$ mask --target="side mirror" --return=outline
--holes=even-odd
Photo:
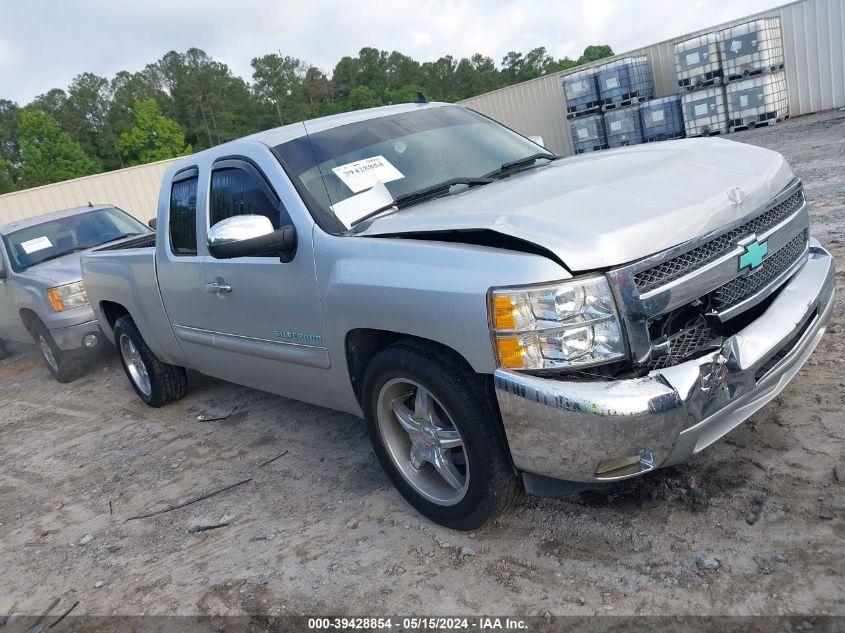
[[[286,262],[292,260],[296,246],[296,232],[292,225],[285,226],[275,231],[268,217],[253,215],[242,215],[223,219],[208,230],[208,251],[215,259],[228,259],[251,256],[277,256]]]
[[[532,136],[527,137],[529,140],[542,147],[545,148],[544,140],[542,136],[536,135]]]
[[[157,218],[153,218],[149,220],[148,221],[148,225],[152,230],[156,230],[157,224]]]

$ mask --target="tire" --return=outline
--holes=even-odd
[[[130,383],[138,396],[149,406],[157,408],[181,399],[187,394],[187,377],[185,368],[162,362],[152,353],[130,315],[117,319],[114,328],[115,344],[122,364]]]
[[[362,386],[362,403],[369,436],[377,457],[396,488],[411,505],[432,521],[456,530],[474,530],[508,508],[518,496],[519,487],[497,411],[489,402],[489,385],[484,377],[474,373],[459,357],[446,350],[410,342],[396,344],[378,353],[367,366]]]
[[[32,325],[32,332],[47,369],[59,383],[70,383],[81,377],[85,373],[86,365],[82,358],[72,353],[60,350],[48,328],[39,320],[35,320]]]

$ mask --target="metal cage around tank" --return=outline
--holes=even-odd
[[[567,118],[571,118],[600,111],[600,100],[596,72],[592,69],[573,73],[564,77],[562,83],[566,99]]]
[[[757,19],[724,29],[717,33],[719,39],[724,81],[728,82],[742,79],[746,77],[784,69],[784,53],[780,19],[775,17]]]
[[[604,112],[604,125],[607,138],[607,144],[609,148],[620,147],[639,144],[643,142],[642,125],[640,114],[640,107],[636,104]]]
[[[603,111],[626,106],[646,100],[654,96],[654,83],[650,65],[647,56],[627,57],[597,66],[598,88]]]
[[[717,33],[708,33],[675,44],[675,62],[679,88],[683,90],[690,90],[719,84],[722,80],[722,68],[719,49],[720,41]]]
[[[592,114],[576,118],[569,121],[575,153],[578,154],[606,149],[608,148],[604,122],[603,114]]]
[[[782,121],[789,117],[789,108],[785,72],[779,71],[749,77],[738,81],[730,82],[726,87],[726,97],[730,132],[769,125]]]
[[[643,142],[661,141],[682,138],[686,135],[681,100],[681,95],[671,95],[666,97],[650,100],[639,105],[642,124]]]
[[[707,136],[729,133],[729,124],[725,98],[725,90],[723,86],[719,85],[683,94],[681,98],[685,124],[685,131],[687,136]]]

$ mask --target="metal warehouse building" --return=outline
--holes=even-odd
[[[563,155],[573,154],[573,144],[565,114],[567,109],[561,80],[569,73],[601,65],[618,58],[646,55],[651,63],[656,98],[678,93],[675,63],[674,46],[677,42],[759,18],[779,17],[782,26],[784,59],[790,112],[794,116],[837,108],[845,106],[845,0],[800,0],[780,7],[687,34],[575,69],[549,75],[466,100],[463,104],[496,119],[526,135],[541,135],[550,149]],[[145,221],[155,215],[160,179],[170,160],[87,177],[0,196],[0,223],[32,216],[48,211],[94,203],[113,203]]]
[[[800,0],[784,6],[684,35],[571,70],[545,76],[466,100],[464,104],[497,120],[526,135],[541,135],[550,149],[563,155],[571,155],[574,151],[568,124],[565,118],[566,105],[562,84],[563,77],[570,73],[601,65],[618,58],[646,55],[651,61],[656,98],[678,93],[674,51],[675,43],[762,17],[779,17],[782,25],[784,56],[790,111],[793,117],[845,106],[845,0]]]

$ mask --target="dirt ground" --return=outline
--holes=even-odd
[[[149,409],[136,397],[112,353],[96,363],[90,374],[72,385],[57,385],[43,368],[34,347],[17,346],[13,357],[0,363],[0,613],[40,614],[57,596],[62,601],[55,614],[79,600],[75,614],[464,614],[845,614],[845,442],[845,111],[796,118],[776,127],[733,135],[731,139],[763,145],[783,152],[805,184],[814,219],[814,235],[835,254],[839,269],[833,326],[808,364],[778,398],[724,440],[686,463],[605,490],[562,499],[523,498],[513,511],[474,534],[453,532],[425,520],[402,500],[376,462],[359,419],[193,374],[188,398],[160,410]],[[250,478],[249,482],[179,510],[144,519],[126,520]],[[718,560],[718,569],[699,570],[698,558]],[[192,529],[221,523],[229,525],[204,532]],[[225,420],[203,421],[197,416],[216,417],[232,412]]]

